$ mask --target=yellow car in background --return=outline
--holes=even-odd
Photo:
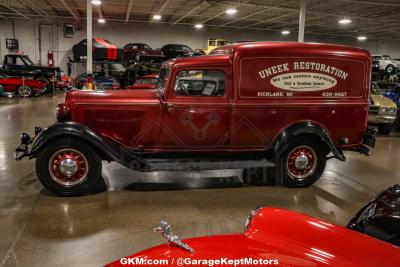
[[[208,47],[205,49],[196,49],[197,52],[201,52],[207,55],[214,49],[219,47],[222,46],[227,45],[232,43],[224,39],[215,38],[211,38],[209,39],[208,40]]]
[[[389,134],[392,129],[397,116],[397,107],[395,103],[390,99],[382,95],[379,87],[377,83],[373,82],[371,84],[370,105],[368,119],[368,124],[373,126],[377,126],[379,134]]]

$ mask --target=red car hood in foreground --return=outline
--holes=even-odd
[[[168,260],[168,266],[194,265],[193,259],[204,264],[197,264],[197,266],[221,266],[235,266],[236,259],[236,266],[267,266],[304,267],[308,266],[365,267],[396,267],[400,266],[400,249],[390,244],[339,226],[334,225],[305,215],[281,209],[269,208],[264,208],[257,212],[244,234],[235,234],[188,239],[183,241],[196,251],[192,254],[181,248],[165,245],[157,246],[137,253],[112,263],[106,266],[129,266],[129,259],[138,258],[137,264],[142,260]],[[263,264],[254,264],[258,260],[263,260]],[[218,265],[217,260],[221,260]],[[232,261],[230,265],[228,259]]]

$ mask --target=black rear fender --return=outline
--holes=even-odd
[[[306,122],[297,123],[288,127],[282,131],[280,135],[274,140],[273,145],[274,150],[279,153],[286,145],[296,138],[304,137],[308,137],[312,139],[316,139],[322,142],[327,153],[332,152],[334,157],[342,161],[345,161],[345,157],[342,150],[340,148],[336,147],[328,133],[323,127],[316,123],[309,121],[304,121]]]

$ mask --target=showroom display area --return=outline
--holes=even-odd
[[[17,266],[143,266],[147,265],[186,266],[359,266],[400,266],[400,182],[397,168],[400,145],[400,33],[398,29],[400,5],[399,1],[334,0],[330,1],[314,0],[54,0],[11,0],[0,2],[0,212],[0,267]]]

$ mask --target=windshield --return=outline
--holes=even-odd
[[[167,83],[170,70],[169,68],[161,68],[160,70],[159,77],[157,83],[157,88],[159,88],[161,89],[163,94],[165,93],[165,86]]]
[[[193,51],[191,48],[185,45],[177,45],[176,48],[176,50],[189,51]]]
[[[391,58],[387,55],[385,55],[381,57],[385,60],[391,60]]]
[[[146,44],[142,43],[130,43],[132,44],[128,44],[125,48],[130,49],[151,49],[151,47]]]
[[[157,84],[158,80],[159,79],[153,78],[140,78],[142,79],[138,79],[135,83],[136,84]]]
[[[26,56],[22,57],[22,58],[26,64],[30,66],[34,65],[34,64],[28,56]]]

